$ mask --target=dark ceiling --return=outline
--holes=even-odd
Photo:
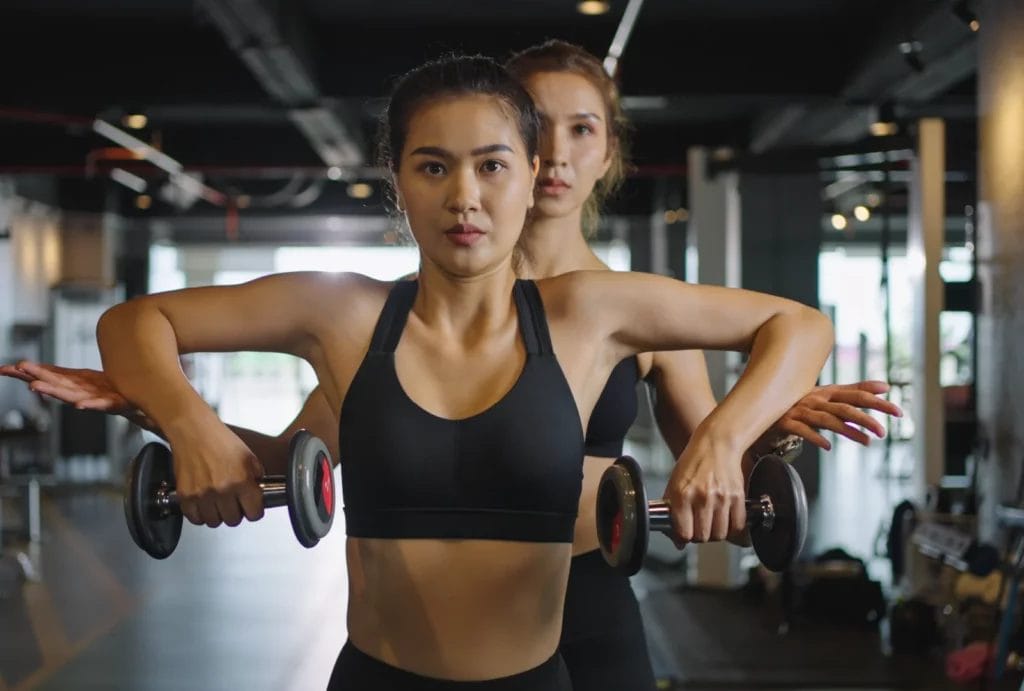
[[[206,199],[180,194],[176,205],[158,199],[147,214],[212,212],[242,194],[251,203],[244,213],[273,213],[277,208],[329,210],[333,213],[379,213],[379,195],[355,201],[345,193],[352,179],[374,179],[372,135],[383,96],[396,75],[445,51],[480,52],[499,58],[552,36],[579,43],[601,57],[607,53],[626,6],[626,0],[612,0],[610,13],[596,17],[579,14],[573,0],[7,0],[0,10],[0,55],[6,68],[0,100],[0,174],[52,182],[63,205],[101,207],[114,195],[134,214],[134,192],[109,180],[115,166],[170,189],[168,172],[146,162],[125,159],[116,142],[94,131],[97,118],[133,134],[173,158],[206,186]],[[829,166],[838,154],[906,147],[906,139],[873,140],[866,130],[874,108],[889,101],[904,122],[929,114],[948,119],[951,167],[973,182],[976,43],[961,10],[970,4],[944,0],[645,0],[620,62],[619,77],[627,111],[635,125],[633,156],[636,169],[619,205],[624,212],[646,212],[654,177],[684,177],[687,146],[732,147],[743,161],[767,167]],[[149,121],[143,130],[129,130],[121,120],[128,113],[144,113]],[[328,166],[338,165],[342,179],[328,179]]]

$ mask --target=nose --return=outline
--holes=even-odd
[[[463,168],[450,177],[450,183],[446,205],[447,209],[457,216],[480,210],[479,192],[481,190],[474,170]]]
[[[541,137],[541,157],[543,166],[548,167],[565,167],[568,162],[568,142],[567,135],[562,128],[556,127],[545,127]]]

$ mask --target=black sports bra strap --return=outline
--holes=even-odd
[[[521,331],[528,353],[546,355],[553,354],[552,347],[542,300],[535,284],[532,280],[520,279],[516,281],[514,293],[516,301]]]
[[[369,347],[371,352],[393,352],[396,348],[418,289],[418,282],[414,280],[401,280],[396,282],[390,291],[379,318]]]

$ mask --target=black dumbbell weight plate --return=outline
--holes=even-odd
[[[329,531],[333,522],[335,503],[335,490],[332,466],[328,449],[320,439],[304,431],[298,431],[291,440],[289,468],[286,483],[289,514],[295,534],[300,544],[307,548],[315,546]]]
[[[758,520],[752,524],[750,530],[753,547],[762,564],[771,571],[780,572],[791,566],[802,550],[807,531],[807,502],[803,482],[793,467],[776,456],[765,456],[755,466],[749,479],[747,497],[756,501],[764,494],[771,498],[775,513],[774,523],[771,528],[764,528]]]
[[[622,456],[604,472],[599,484],[596,511],[596,520],[601,551],[607,563],[625,575],[633,575],[640,569],[647,550],[650,529],[646,491],[642,481],[639,464],[630,456]]]
[[[152,442],[145,445],[129,466],[128,485],[124,500],[124,507],[129,530],[135,543],[154,558],[161,559],[167,558],[174,550],[180,538],[183,521],[181,513],[175,510],[168,515],[161,515],[154,503],[157,490],[165,483],[172,489],[175,485],[171,451],[163,444]]]

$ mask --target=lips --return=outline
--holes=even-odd
[[[481,229],[471,224],[456,224],[444,232],[445,236],[453,243],[460,246],[471,246],[485,234]]]
[[[538,190],[542,195],[551,196],[559,196],[572,187],[566,182],[558,178],[550,177],[538,180]]]
[[[567,182],[558,178],[552,177],[542,178],[538,181],[538,185],[542,187],[567,189],[571,187]]]

